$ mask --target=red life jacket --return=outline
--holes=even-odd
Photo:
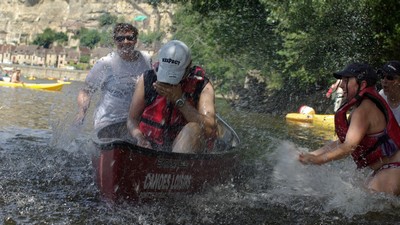
[[[347,118],[347,113],[351,107],[356,104],[360,104],[363,99],[367,98],[373,101],[384,114],[387,122],[386,128],[378,134],[372,135],[366,135],[361,141],[354,151],[351,154],[358,168],[362,168],[374,163],[383,157],[390,157],[399,150],[400,142],[400,128],[390,108],[384,99],[377,92],[374,87],[368,87],[359,92],[355,97],[341,107],[335,114],[335,129],[339,139],[343,143],[345,139],[350,123]]]
[[[153,87],[153,83],[157,80],[156,74],[154,70],[145,71],[144,78],[145,104],[145,108],[139,124],[139,128],[147,139],[152,143],[155,148],[160,150],[162,146],[167,148],[171,146],[175,138],[183,127],[188,123],[180,111],[176,108],[174,102],[167,102],[166,98],[159,95]],[[201,92],[209,81],[205,76],[205,72],[201,67],[193,66],[188,76],[181,81],[182,91],[187,103],[197,107]]]

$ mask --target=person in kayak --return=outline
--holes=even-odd
[[[100,97],[94,112],[94,127],[95,129],[117,122],[126,121],[132,96],[138,77],[145,71],[151,69],[150,57],[143,52],[134,49],[137,43],[138,29],[132,25],[127,23],[119,23],[114,27],[113,34],[114,43],[116,44],[117,50],[112,52],[98,61],[90,71],[86,78],[84,87],[80,91],[77,98],[78,106],[79,110],[76,117],[75,122],[79,125],[83,123],[85,117],[90,104],[91,99],[94,93],[100,90]]]
[[[309,153],[300,153],[299,157],[299,161],[304,164],[313,164],[320,165],[334,160],[338,160],[351,155],[353,159],[359,168],[369,167],[374,171],[367,181],[367,187],[372,190],[378,192],[382,192],[396,195],[400,195],[400,129],[393,114],[385,100],[380,96],[376,90],[375,85],[378,79],[378,75],[369,65],[360,63],[354,63],[349,65],[342,71],[334,73],[335,78],[342,79],[341,87],[344,91],[344,96],[346,101],[335,114],[335,129],[338,136],[339,140],[327,144],[321,148]],[[350,117],[346,117],[350,111]]]
[[[11,78],[11,82],[14,83],[24,83],[21,80],[21,70],[17,68],[12,74]]]
[[[394,114],[398,123],[400,124],[400,61],[393,60],[386,63],[382,68],[378,69],[378,74],[381,79],[382,89],[379,93],[387,102]]]
[[[164,45],[160,50],[158,54],[158,61],[153,70],[146,71],[138,80],[137,86],[132,98],[127,125],[130,133],[137,141],[137,145],[157,150],[169,151],[181,153],[198,153],[210,148],[216,136],[216,128],[215,99],[213,86],[209,80],[205,75],[205,71],[200,66],[192,66],[191,54],[189,49],[185,43],[177,40],[173,40]]]

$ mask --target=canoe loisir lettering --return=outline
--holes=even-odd
[[[145,178],[144,183],[144,190],[186,190],[190,188],[192,176],[191,175],[177,174],[164,174],[152,173],[148,173]]]

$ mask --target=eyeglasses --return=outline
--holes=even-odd
[[[396,66],[396,64],[392,64],[390,61],[389,63],[385,64],[382,68],[377,71],[381,79],[382,79],[386,78],[387,80],[392,81],[396,79],[396,76],[400,75],[398,70]]]
[[[129,35],[123,36],[123,35],[121,36],[116,36],[115,39],[117,42],[123,42],[125,39],[129,41],[133,41],[137,39],[137,36],[135,35]]]
[[[392,81],[396,78],[395,77],[394,75],[384,74],[382,74],[380,75],[381,79],[385,79],[385,78],[390,81]]]

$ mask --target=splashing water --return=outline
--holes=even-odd
[[[275,204],[282,204],[289,208],[299,212],[330,213],[339,213],[349,217],[370,212],[379,212],[400,206],[400,200],[396,197],[371,192],[365,188],[365,180],[370,171],[364,170],[356,170],[355,165],[350,158],[329,163],[321,166],[313,165],[303,165],[298,160],[299,153],[308,149],[296,147],[293,143],[285,141],[280,144],[276,149],[274,153],[269,155],[273,168],[270,182],[272,187],[264,192],[260,194],[263,199]]]
[[[74,123],[75,114],[71,113],[67,113],[64,118],[55,118],[50,122],[52,130],[52,138],[50,144],[53,148],[62,149],[69,152],[76,152],[82,149],[86,149],[90,144],[90,138],[85,128],[84,124],[78,125]]]

